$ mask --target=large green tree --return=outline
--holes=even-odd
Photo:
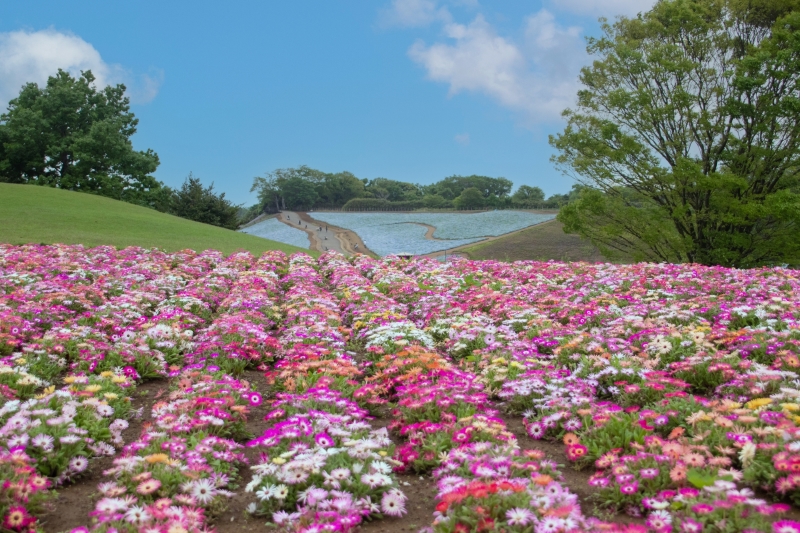
[[[463,190],[459,196],[454,201],[454,206],[458,209],[479,209],[485,206],[485,199],[481,190],[475,187],[470,187]]]
[[[800,144],[800,23],[796,0],[660,0],[651,10],[634,18],[619,18],[614,24],[603,23],[603,37],[589,40],[588,51],[596,60],[581,72],[577,108],[565,111],[568,126],[550,142],[559,151],[553,161],[587,187],[577,200],[561,210],[559,217],[567,230],[587,236],[609,255],[620,251],[641,259],[741,266],[783,263],[797,264],[800,257],[800,198],[798,188]]]
[[[55,76],[50,77],[44,87],[28,82],[17,97],[10,102],[6,113],[0,115],[0,182],[29,183],[98,194],[114,198],[157,207],[162,185],[152,175],[160,162],[153,150],[135,151],[129,138],[136,132],[138,121],[130,111],[124,85],[97,89],[92,71],[86,71],[76,78],[60,69]]]
[[[542,204],[545,199],[545,193],[541,188],[533,186],[521,185],[513,195],[512,198],[514,204],[521,206],[528,207]]]

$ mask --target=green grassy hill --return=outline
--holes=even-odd
[[[555,260],[560,261],[576,261],[599,262],[607,261],[590,242],[582,239],[578,235],[565,234],[561,222],[554,220],[533,226],[527,229],[461,249],[460,251],[472,259],[480,260],[491,259],[506,261],[532,260],[541,261]]]
[[[170,251],[189,248],[194,250],[215,249],[227,254],[242,249],[248,250],[257,255],[267,250],[276,249],[291,253],[302,250],[289,245],[165,214],[146,208],[99,196],[38,186],[0,183],[0,242],[15,244],[32,243],[60,243],[93,246],[102,245],[156,247]]]

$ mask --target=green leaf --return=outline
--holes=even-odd
[[[687,474],[687,480],[696,488],[701,489],[707,486],[713,485],[715,481],[720,478],[713,475],[703,473],[695,469],[690,469]]]

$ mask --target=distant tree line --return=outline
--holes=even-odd
[[[153,150],[135,151],[129,138],[136,132],[138,121],[130,110],[124,84],[97,90],[91,71],[86,71],[76,78],[61,69],[41,89],[36,83],[25,84],[18,97],[10,102],[6,113],[0,115],[0,182],[39,185],[100,195],[148,207],[188,219],[233,229],[239,225],[239,207],[213,191],[213,185],[206,187],[190,174],[180,189],[174,190],[152,176],[159,164],[159,157]]]
[[[251,191],[258,194],[259,202],[250,208],[250,215],[255,216],[263,212],[272,212],[280,210],[307,210],[327,208],[341,208],[345,210],[396,209],[434,209],[533,208],[557,208],[570,201],[570,195],[554,195],[547,199],[541,188],[524,185],[511,195],[513,184],[509,179],[475,175],[467,176],[450,176],[428,186],[379,177],[373,179],[359,178],[350,172],[328,173],[305,166],[294,168],[278,169],[254,179]]]

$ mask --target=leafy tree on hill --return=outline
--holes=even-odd
[[[422,198],[422,192],[419,185],[380,177],[369,181],[365,188],[366,193],[374,198],[383,199],[393,202],[417,200]]]
[[[321,183],[315,188],[318,195],[318,204],[325,205],[343,205],[353,198],[360,198],[365,196],[365,183],[350,172],[345,171],[340,173],[325,174]]]
[[[298,177],[293,177],[284,181],[280,186],[280,190],[286,204],[290,209],[303,210],[307,210],[313,207],[319,196],[313,184],[308,181]]]
[[[240,206],[232,204],[229,200],[225,199],[225,193],[217,194],[213,192],[213,183],[204,188],[201,182],[190,173],[179,190],[175,191],[168,211],[175,215],[192,220],[230,229],[236,229],[239,224],[239,212]]]
[[[565,111],[567,129],[550,140],[559,153],[554,160],[560,167],[590,187],[558,214],[567,231],[586,235],[608,255],[623,251],[639,259],[746,267],[770,263],[800,263],[800,196],[797,191],[800,162],[800,18],[797,0],[659,0],[650,11],[632,19],[621,18],[613,24],[603,23],[603,37],[589,40],[588,51],[596,57],[592,65],[582,69],[577,109]]]
[[[458,209],[479,209],[485,206],[485,199],[482,192],[477,188],[471,187],[463,190],[459,197],[454,200],[454,206]]]
[[[521,185],[513,195],[512,200],[514,204],[522,206],[530,206],[539,205],[543,203],[545,199],[545,194],[542,188],[525,185]]]
[[[91,70],[74,79],[68,72],[60,70],[41,88],[34,83],[25,84],[17,98],[11,100],[6,113],[0,115],[0,182],[35,184],[97,194],[153,207],[164,199],[163,185],[152,176],[159,164],[158,155],[151,150],[135,151],[129,138],[136,132],[138,121],[130,111],[124,84],[97,90]]]
[[[494,178],[486,176],[470,175],[472,176],[460,176],[454,175],[439,181],[425,188],[432,194],[439,194],[445,198],[453,199],[461,195],[464,190],[468,188],[477,188],[484,199],[493,195],[499,198],[507,197],[513,187],[513,183],[509,180],[505,178]]]

